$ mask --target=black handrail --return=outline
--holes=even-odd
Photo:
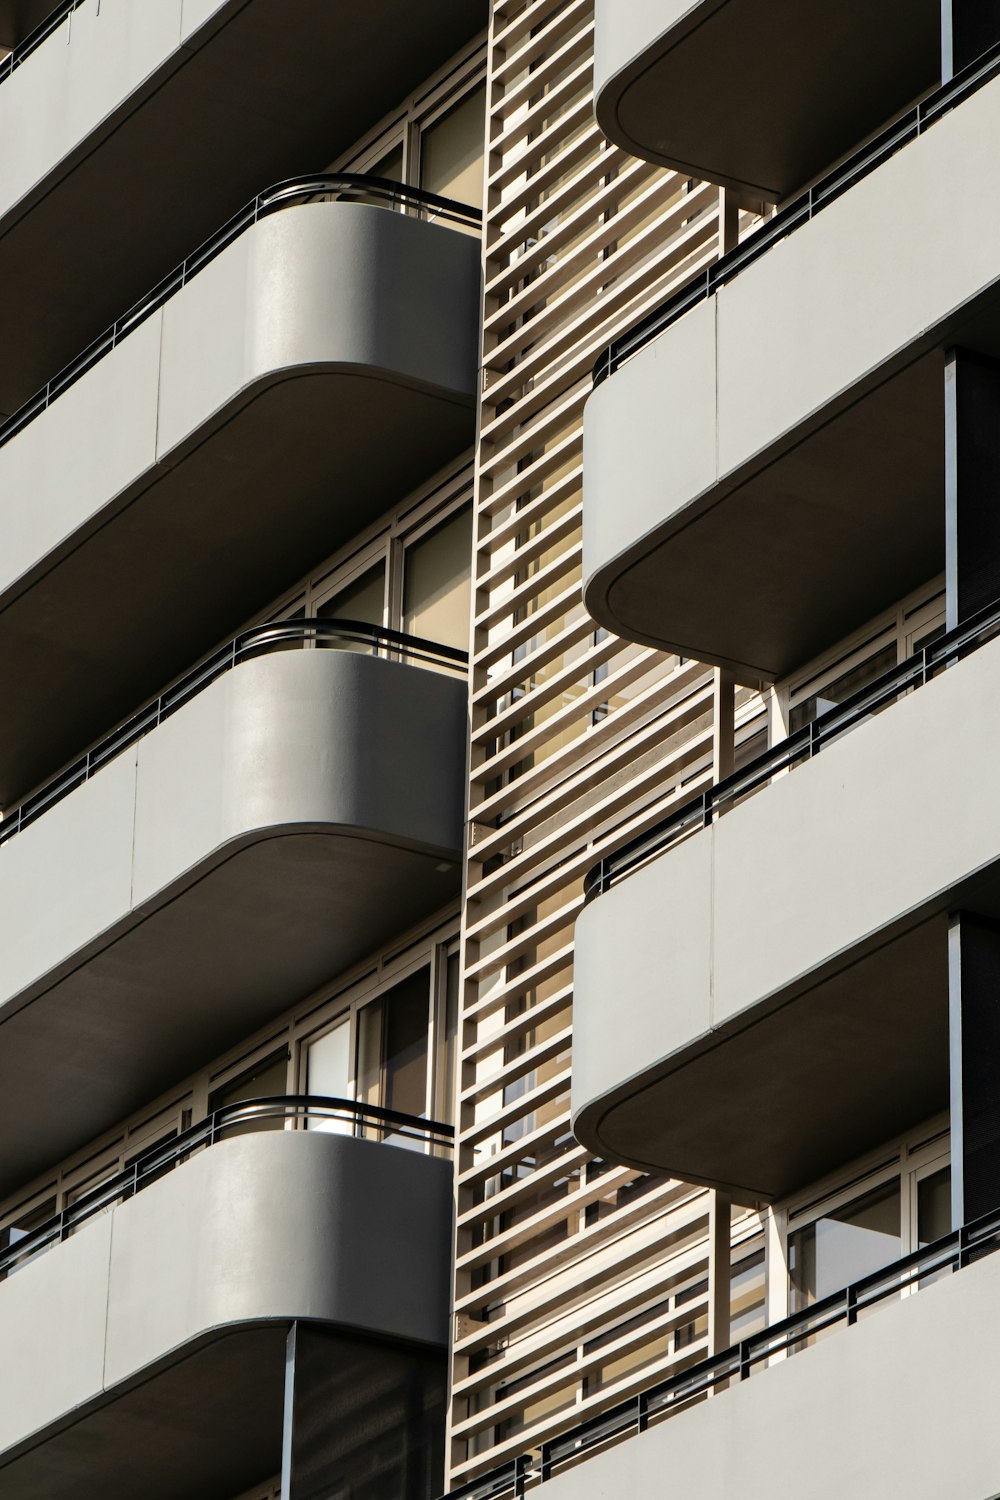
[[[385,1108],[336,1097],[301,1095],[263,1097],[222,1106],[201,1120],[137,1156],[127,1168],[86,1193],[0,1253],[0,1280],[22,1263],[63,1240],[87,1220],[128,1199],[186,1159],[193,1152],[223,1140],[235,1129],[267,1128],[273,1122],[305,1128],[332,1121],[348,1125],[352,1135],[383,1140],[393,1137],[415,1140],[434,1148],[452,1148],[455,1130],[449,1125]]]
[[[745,1379],[774,1358],[796,1355],[816,1335],[838,1324],[855,1325],[860,1314],[933,1276],[961,1271],[971,1263],[1000,1250],[1000,1211],[994,1211],[803,1309],[722,1352],[665,1379],[596,1416],[583,1420],[531,1452],[518,1456],[447,1493],[441,1500],[497,1500],[509,1496],[522,1497],[528,1488],[547,1481],[560,1468],[583,1459],[591,1452],[644,1431],[653,1423],[683,1410],[693,1401]]]
[[[19,42],[14,47],[10,53],[0,62],[0,84],[8,79],[12,74],[85,0],[62,0],[59,4]]]
[[[178,680],[66,768],[17,805],[7,810],[0,822],[0,846],[85,781],[112,758],[144,736],[228,670],[246,660],[271,652],[306,646],[359,647],[374,655],[464,673],[468,664],[468,653],[393,629],[345,619],[303,618],[273,622],[244,631]]]
[[[704,302],[768,250],[857,183],[1000,73],[1000,45],[993,47],[876,136],[807,191],[790,201],[740,245],[688,280],[663,303],[614,340],[599,356],[593,368],[593,383],[596,388],[630,358],[698,304]]]
[[[0,424],[0,447],[9,441],[67,389],[92,368],[247,229],[269,215],[286,208],[333,197],[349,201],[373,197],[395,208],[412,208],[445,221],[477,229],[481,224],[481,212],[464,204],[384,178],[354,173],[335,173],[292,178],[272,186],[254,198],[49,381],[46,385]]]
[[[585,876],[584,891],[588,901],[695,832],[711,825],[718,813],[767,784],[773,776],[815,756],[823,747],[902,695],[924,685],[944,669],[966,657],[1000,633],[1000,601],[997,601],[876,679],[701,794],[684,802],[648,831],[632,839],[596,863]]]

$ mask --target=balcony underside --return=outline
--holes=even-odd
[[[273,1132],[213,1145],[10,1277],[0,1288],[0,1327],[9,1359],[46,1346],[59,1361],[59,1372],[23,1391],[7,1390],[0,1430],[0,1487],[10,1500],[103,1500],[107,1496],[142,1496],[144,1500],[219,1500],[274,1477],[281,1465],[287,1331],[294,1318],[308,1318],[311,1361],[296,1373],[296,1395],[329,1414],[332,1430],[326,1440],[346,1478],[362,1473],[395,1500],[401,1442],[431,1440],[435,1391],[443,1395],[443,1356],[434,1345],[445,1337],[451,1177],[448,1163],[389,1146],[326,1135]],[[427,1413],[425,1432],[414,1434],[406,1399]],[[413,1232],[400,1238],[397,1215],[403,1215]]]
[[[1000,297],[997,290],[1000,210],[976,191],[973,176],[1000,138],[1000,83],[990,83],[635,353],[595,390],[587,405],[585,439],[585,598],[593,616],[617,634],[732,669],[741,681],[753,684],[779,679],[944,569],[944,354],[952,345],[989,356],[1000,354]],[[935,189],[947,180],[945,204]]]
[[[130,0],[89,0],[72,17],[72,42],[65,24],[0,87],[0,130],[10,152],[0,174],[0,284],[4,289],[4,337],[0,353],[0,412],[12,411],[215,228],[269,182],[324,168],[487,24],[486,0],[436,0],[429,8],[398,0],[372,0],[348,8],[321,0],[203,0],[193,9],[177,0],[137,6]],[[109,79],[120,88],[119,98],[109,97]]]
[[[1000,725],[997,697],[1000,645],[995,640],[726,813],[712,826],[652,860],[593,900],[578,921],[573,1090],[574,1128],[585,1145],[603,1158],[725,1188],[742,1202],[778,1199],[948,1107],[947,913],[958,910],[1000,919],[1000,801],[993,795],[992,750]]]
[[[598,0],[595,49],[597,118],[606,136],[635,155],[736,190],[748,199],[779,201],[827,168],[940,78],[940,6],[937,0],[891,0],[874,11],[867,0],[851,0],[825,9],[821,23],[797,0],[646,0],[625,6],[618,0]]]
[[[0,1193],[8,1191],[127,1114],[458,895],[466,683],[433,672],[337,651],[294,651],[250,662],[232,670],[0,849],[0,887],[10,934],[0,968]]]
[[[472,442],[478,247],[471,238],[381,209],[336,202],[289,209],[256,225],[0,450],[0,488],[10,543],[0,569],[0,805],[10,805],[314,566]],[[116,441],[94,438],[113,411]]]

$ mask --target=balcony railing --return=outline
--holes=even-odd
[[[18,67],[40,47],[49,37],[85,0],[62,0],[45,18],[24,37],[0,63],[0,84],[7,80]]]
[[[20,803],[6,811],[0,821],[0,847],[89,778],[111,759],[150,732],[224,673],[242,662],[273,652],[308,647],[351,650],[426,667],[464,673],[469,662],[466,652],[391,629],[345,619],[303,618],[269,623],[242,632],[146,705],[77,760]]]
[[[685,801],[651,829],[600,860],[585,876],[584,889],[588,902],[697,831],[709,827],[720,814],[768,784],[774,776],[814,757],[825,747],[904,695],[917,689],[1000,634],[1000,600],[896,666],[738,770],[694,798]]]
[[[291,178],[262,192],[220,228],[24,404],[0,424],[0,447],[10,440],[147,319],[244,232],[260,220],[283,209],[321,201],[376,201],[398,210],[404,210],[468,228],[479,228],[482,214],[474,208],[407,185],[363,174],[337,173]]]
[[[123,1171],[101,1183],[0,1252],[0,1280],[65,1239],[92,1218],[129,1199],[197,1152],[237,1134],[273,1129],[320,1129],[380,1141],[397,1140],[436,1151],[452,1149],[455,1131],[450,1125],[340,1098],[304,1095],[266,1097],[226,1105],[143,1153]]]
[[[773,1362],[801,1353],[817,1335],[838,1325],[853,1326],[861,1315],[902,1294],[917,1292],[930,1281],[960,1270],[1000,1250],[1000,1211],[991,1213],[831,1295],[718,1354],[656,1384],[605,1412],[575,1425],[561,1435],[449,1492],[442,1500],[497,1500],[520,1496],[603,1449],[638,1434],[713,1393],[718,1394]]]
[[[991,49],[893,123],[800,196],[794,198],[743,243],[694,276],[662,304],[613,341],[599,356],[592,371],[595,388],[617,371],[620,366],[696,306],[708,299],[777,243],[811,219],[944,116],[1000,74],[1000,45]]]

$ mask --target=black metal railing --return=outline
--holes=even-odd
[[[922,685],[1000,634],[1000,600],[980,612],[885,673],[704,792],[684,802],[652,828],[601,859],[584,878],[585,899],[590,900],[698,830],[709,827],[718,815],[768,784],[774,776],[816,756],[827,744],[853,729],[876,712]]]
[[[0,1279],[69,1236],[90,1219],[135,1195],[202,1149],[238,1134],[278,1128],[324,1129],[338,1128],[341,1133],[372,1140],[414,1142],[431,1150],[452,1149],[455,1131],[450,1125],[355,1101],[325,1096],[293,1095],[266,1097],[224,1105],[201,1120],[137,1156],[127,1168],[88,1191],[58,1213],[0,1251]]]
[[[85,0],[62,0],[51,12],[20,41],[16,44],[10,53],[0,61],[0,84],[7,80],[19,66],[41,46],[56,29],[82,4]]]
[[[408,209],[447,222],[478,229],[482,215],[472,207],[390,180],[361,174],[337,173],[293,178],[271,187],[254,198],[48,382],[40,390],[0,424],[0,446],[8,442],[147,319],[246,230],[260,220],[282,209],[320,201],[375,201],[396,209]]]
[[[600,384],[630,358],[698,304],[706,300],[765,253],[778,241],[785,238],[924,132],[930,126],[1000,74],[1000,46],[992,48],[872,139],[815,185],[785,205],[775,216],[761,225],[747,240],[695,275],[663,303],[614,340],[598,357],[592,373],[595,387]]]
[[[929,1281],[960,1270],[1000,1249],[1000,1212],[993,1212],[873,1273],[725,1350],[661,1381],[607,1411],[576,1424],[562,1434],[451,1491],[441,1500],[497,1500],[517,1496],[608,1446],[638,1434],[714,1392],[719,1393],[779,1359],[796,1356],[818,1335],[838,1325],[853,1326],[861,1315],[906,1291],[917,1291]]]
[[[0,845],[13,837],[125,749],[147,734],[228,670],[247,660],[277,651],[310,647],[354,650],[375,656],[426,667],[465,673],[469,660],[466,652],[387,628],[344,619],[303,618],[273,622],[246,630],[171,685],[83,755],[18,804],[7,810],[0,822]]]

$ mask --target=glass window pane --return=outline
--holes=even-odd
[[[420,152],[420,186],[428,191],[480,209],[483,202],[483,146],[485,126],[486,88],[482,84],[422,132]]]
[[[359,1015],[358,1097],[364,1102],[420,1117],[426,1116],[426,1100],[430,1006],[430,968],[424,967],[364,1008]]]
[[[944,1167],[920,1180],[917,1185],[917,1224],[918,1248],[922,1248],[949,1234],[951,1230],[951,1194],[950,1167]]]
[[[793,707],[790,712],[789,727],[791,733],[814,721],[819,715],[842,702],[874,681],[885,672],[890,670],[897,664],[897,646],[893,643],[886,646],[833,681],[825,685],[817,692]]]
[[[0,1252],[14,1248],[30,1234],[56,1215],[56,1199],[52,1197],[30,1209],[14,1215],[0,1231]],[[28,1251],[12,1262],[6,1274],[10,1274],[15,1270],[28,1263],[50,1246],[46,1245],[43,1249]]]
[[[464,650],[468,648],[472,533],[472,507],[466,507],[405,550],[402,630],[406,633]]]
[[[792,1313],[798,1311],[899,1258],[901,1251],[901,1203],[899,1181],[895,1180],[825,1215],[789,1237],[789,1269]]]
[[[288,1054],[284,1050],[263,1060],[252,1068],[211,1093],[208,1107],[211,1113],[225,1106],[255,1099],[284,1096],[287,1092]],[[256,1122],[227,1126],[225,1130],[226,1138],[265,1129],[283,1129],[283,1121],[277,1117],[269,1117]]]
[[[316,613],[319,618],[350,621],[379,626],[384,624],[385,578],[385,564],[381,562],[365,572],[318,607]],[[374,648],[359,642],[339,642],[334,638],[319,641],[321,646],[367,652]]]
[[[350,1063],[349,1046],[350,1026],[348,1020],[344,1020],[308,1046],[307,1056],[306,1089],[311,1096],[344,1099],[350,1098]],[[351,1119],[337,1120],[314,1119],[309,1121],[309,1128],[340,1134],[352,1134],[354,1127]]]

